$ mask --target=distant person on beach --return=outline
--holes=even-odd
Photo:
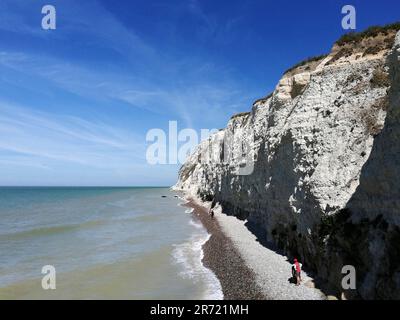
[[[214,211],[212,208],[210,212],[210,217],[213,218],[214,216]]]
[[[296,280],[296,284],[297,286],[300,285],[301,281],[301,272],[302,264],[298,262],[297,258],[294,258],[294,264],[292,266],[292,274]]]
[[[210,217],[213,218],[214,216],[214,208],[216,204],[216,203],[215,199],[213,199],[209,212]]]
[[[294,265],[295,264],[292,264],[291,269],[292,274],[291,283],[297,283],[296,269]]]

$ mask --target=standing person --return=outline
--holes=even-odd
[[[214,211],[212,208],[210,212],[210,217],[213,218],[214,218]]]
[[[291,283],[297,284],[295,283],[297,283],[297,279],[296,268],[294,264],[292,264],[291,268],[292,276]]]
[[[213,199],[209,212],[210,217],[213,218],[214,216],[214,208],[216,204],[216,203],[215,199]]]
[[[296,277],[296,284],[297,286],[300,285],[301,281],[301,272],[302,264],[298,262],[297,258],[294,258],[294,264],[292,266],[292,270],[295,271]]]

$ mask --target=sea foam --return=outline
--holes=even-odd
[[[205,288],[202,299],[222,300],[223,298],[222,288],[220,282],[212,271],[204,266],[202,262],[204,256],[203,245],[209,240],[210,236],[205,230],[203,226],[192,220],[188,223],[194,227],[194,233],[187,242],[175,245],[172,255],[175,262],[176,263],[181,266],[180,276],[185,279],[189,279],[195,283],[205,283]]]

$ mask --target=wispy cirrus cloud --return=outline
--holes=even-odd
[[[29,55],[16,52],[0,52],[0,65],[11,69],[49,82],[71,93],[95,100],[113,100],[122,101],[135,107],[157,114],[170,114],[172,119],[177,117],[186,122],[186,126],[192,127],[196,126],[196,120],[210,115],[210,120],[214,120],[219,117],[225,118],[248,100],[249,96],[244,94],[236,84],[229,81],[220,82],[211,79],[219,72],[228,72],[208,65],[207,68],[198,65],[189,67],[196,70],[191,70],[192,74],[198,74],[194,80],[181,81],[165,83],[163,77],[154,79],[154,74],[150,73],[147,78],[107,71],[88,69],[87,67],[61,61],[50,57]],[[176,70],[176,74],[181,73]]]
[[[224,123],[231,114],[247,104],[250,95],[232,75],[230,69],[213,62],[199,54],[183,54],[172,48],[159,46],[158,41],[135,29],[133,25],[117,17],[113,11],[100,1],[52,1],[57,10],[57,30],[45,33],[40,27],[40,2],[20,0],[3,0],[0,4],[0,31],[5,37],[0,50],[0,86],[7,89],[0,96],[0,162],[0,173],[7,173],[9,166],[31,168],[38,171],[71,167],[74,176],[78,177],[85,171],[93,179],[97,178],[95,168],[101,170],[101,176],[110,171],[121,179],[128,176],[135,180],[132,174],[154,176],[154,170],[145,163],[145,131],[157,126],[168,126],[168,120],[178,120],[179,127],[212,128]],[[170,12],[182,16],[190,14],[196,17],[201,23],[205,36],[213,36],[222,29],[214,19],[205,14],[198,2],[179,4],[178,11],[173,5],[165,4]],[[176,169],[157,168],[158,172],[164,172],[166,177],[176,175]],[[18,45],[14,38],[22,39]]]
[[[97,123],[70,116],[56,116],[5,103],[0,101],[0,135],[4,138],[0,139],[0,152],[11,152],[19,156],[32,156],[42,158],[46,163],[50,159],[104,168],[125,165],[131,165],[134,161],[144,161],[145,145],[141,142],[142,140],[131,133],[102,123]]]
[[[62,40],[71,36],[74,37],[78,32],[80,37],[90,38],[91,44],[97,44],[104,47],[110,48],[120,53],[124,56],[141,55],[141,58],[150,56],[154,58],[155,50],[150,46],[137,35],[134,31],[127,28],[121,23],[107,10],[97,0],[75,1],[52,0],[51,4],[56,8],[58,25],[57,32],[44,32],[41,27],[41,20],[43,16],[41,10],[44,3],[36,1],[16,0],[2,0],[0,3],[0,29],[9,32],[29,35],[35,37],[42,38],[51,37],[56,40]]]
[[[187,126],[196,126],[198,119],[209,116],[209,120],[225,119],[241,105],[248,103],[250,94],[244,94],[240,84],[235,82],[230,70],[195,56],[176,57],[167,55],[154,44],[140,37],[135,30],[126,26],[98,1],[94,0],[65,2],[56,0],[52,4],[56,6],[59,24],[58,29],[50,35],[58,40],[75,42],[74,34],[79,34],[79,42],[75,43],[89,50],[98,49],[101,56],[103,49],[117,51],[126,66],[123,70],[114,67],[107,62],[104,68],[50,55],[25,52],[7,51],[0,52],[0,64],[30,76],[37,77],[39,81],[48,81],[67,91],[96,101],[108,99],[122,101],[135,107],[144,109],[152,113],[171,114],[172,118],[178,117],[185,122]],[[0,13],[0,19],[4,15],[20,16],[14,20],[22,29],[15,28],[14,32],[29,32],[26,30],[40,30],[40,10],[40,6],[33,2],[27,3],[23,0],[3,0],[2,5],[5,10]],[[227,28],[218,24],[212,16],[206,14],[197,0],[192,0],[186,3],[172,3],[168,6],[168,12],[182,16],[190,14],[197,18],[207,30],[207,38]],[[0,24],[0,28],[4,27],[8,30],[9,24],[4,25]]]

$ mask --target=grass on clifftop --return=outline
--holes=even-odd
[[[341,36],[335,43],[340,46],[343,46],[347,44],[355,44],[360,43],[363,39],[376,37],[380,34],[387,36],[392,32],[396,32],[400,30],[400,22],[394,22],[396,23],[389,24],[382,26],[372,26],[363,31],[359,32],[350,32]],[[323,59],[328,56],[326,53],[325,55],[321,55],[310,57],[296,64],[285,71],[284,74],[286,74],[298,68],[306,65]],[[351,48],[345,48],[338,53],[329,63],[332,63],[337,60],[341,57],[351,55],[353,51]],[[381,46],[372,46],[365,49],[364,55],[369,54],[374,54],[384,49],[386,49]],[[390,39],[386,39],[386,47],[391,47]]]
[[[400,22],[396,22],[396,23],[389,24],[384,26],[372,26],[361,32],[350,32],[341,36],[336,42],[337,45],[341,46],[350,43],[357,43],[366,38],[371,37],[375,37],[380,34],[382,34],[387,35],[389,32],[394,31],[399,31],[400,29]]]
[[[328,56],[326,55],[328,54],[324,54],[322,55],[321,55],[309,57],[302,61],[296,64],[285,71],[284,74],[286,74],[292,71],[297,68],[305,65],[309,63],[318,61],[323,59]]]
[[[250,115],[250,112],[240,112],[242,113],[233,114],[235,115],[231,116],[231,119],[236,119],[234,118],[242,117]]]
[[[272,92],[268,94],[268,95],[262,98],[258,99],[255,101],[254,101],[253,105],[254,105],[259,102],[264,102],[268,100],[268,99],[272,97],[273,93],[273,90]]]

